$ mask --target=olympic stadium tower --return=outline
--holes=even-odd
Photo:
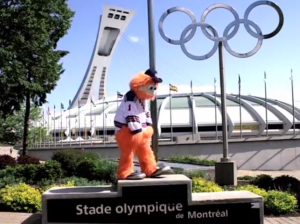
[[[117,45],[124,32],[134,16],[136,12],[135,10],[130,10],[112,6],[110,5],[105,5],[103,9],[103,13],[100,17],[98,32],[93,51],[91,57],[90,62],[87,68],[86,73],[78,90],[72,102],[71,101],[70,109],[74,108],[78,106],[85,105],[93,96],[93,100],[102,99],[105,95],[107,76],[112,58]]]

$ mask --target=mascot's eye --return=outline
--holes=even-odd
[[[154,85],[154,87],[152,86],[148,88],[151,90],[156,90],[157,89]]]

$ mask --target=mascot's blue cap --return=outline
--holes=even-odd
[[[162,83],[163,81],[162,79],[157,76],[157,71],[156,71],[152,69],[148,69],[145,73],[146,75],[150,76],[155,83]]]

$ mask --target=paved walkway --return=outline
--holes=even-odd
[[[41,214],[39,213],[34,214],[24,213],[18,213],[0,212],[0,224],[41,224]],[[265,220],[264,224],[300,224],[300,217],[266,217]]]

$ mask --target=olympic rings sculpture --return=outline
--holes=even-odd
[[[284,20],[283,12],[278,5],[270,1],[258,1],[251,4],[246,10],[244,14],[244,18],[241,20],[235,9],[230,6],[226,4],[215,4],[207,8],[203,13],[201,17],[201,21],[197,22],[195,16],[192,11],[182,7],[174,7],[169,9],[163,13],[159,21],[159,30],[160,34],[165,41],[171,44],[180,46],[185,55],[194,60],[204,60],[210,58],[218,50],[218,46],[219,42],[223,42],[224,48],[232,55],[239,58],[246,58],[252,56],[259,51],[262,45],[264,39],[269,39],[273,37],[279,33],[283,26]],[[275,9],[279,16],[279,22],[277,28],[272,32],[268,34],[263,34],[259,26],[252,21],[248,19],[251,11],[256,7],[262,5],[266,5],[271,7]],[[192,23],[186,27],[183,31],[179,40],[174,40],[166,36],[166,35],[163,29],[163,25],[164,21],[168,15],[177,11],[182,12],[188,15],[191,19]],[[255,47],[250,51],[246,53],[239,53],[232,50],[228,43],[228,41],[236,35],[242,22],[246,30],[252,37],[257,38],[257,43]],[[223,37],[219,37],[217,32],[214,27],[209,24],[205,23],[206,17],[212,10],[220,8],[229,10],[233,15],[235,19],[234,21],[228,24],[223,33]],[[186,49],[185,44],[193,38],[195,34],[198,27],[201,27],[202,32],[206,37],[214,42],[214,45],[211,51],[206,54],[201,56],[197,56],[192,54]],[[249,27],[251,26],[257,31],[255,32]],[[212,32],[213,36],[206,30],[208,29]],[[228,32],[234,27],[231,33]],[[188,35],[188,33],[191,29],[191,31]]]

